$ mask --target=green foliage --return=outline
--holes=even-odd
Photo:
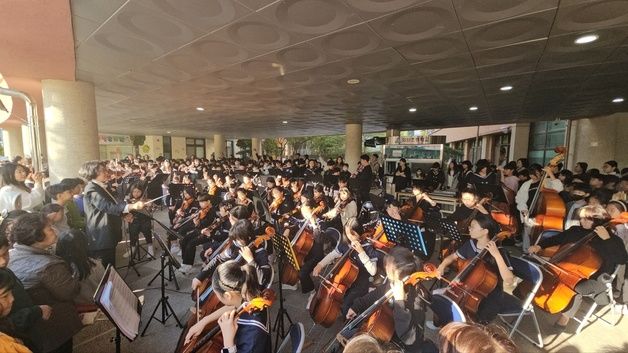
[[[252,140],[250,139],[238,139],[236,143],[236,146],[240,148],[240,150],[237,154],[242,158],[246,158],[250,156],[251,156],[252,144]]]
[[[332,158],[330,159],[334,159],[338,156],[344,156],[345,150],[345,135],[337,135],[333,136],[318,136],[310,138],[309,143],[310,150],[312,155],[316,155],[321,157],[326,160]]]
[[[263,154],[265,154],[279,158],[281,153],[281,148],[277,146],[275,139],[269,138],[263,140],[262,145]]]
[[[134,152],[136,155],[139,154],[139,147],[143,145],[146,139],[146,136],[144,135],[132,135],[131,134],[130,139],[134,147]]]
[[[295,152],[302,152],[307,146],[308,141],[309,141],[313,138],[311,137],[289,137],[291,138],[287,138],[288,143],[292,146]]]

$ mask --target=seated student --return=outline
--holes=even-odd
[[[408,199],[406,202],[406,206],[401,208],[401,212],[402,219],[407,219],[411,217],[417,208],[421,208],[425,216],[429,213],[438,213],[440,209],[436,202],[432,200],[429,196],[427,192],[427,188],[417,183],[412,186],[412,191],[413,197]],[[404,213],[404,208],[406,210]]]
[[[7,268],[9,260],[9,242],[4,231],[0,231],[0,268],[8,273],[12,279],[13,283],[12,294],[14,299],[12,307],[9,314],[5,319],[15,332],[33,352],[40,351],[35,344],[37,337],[40,333],[35,326],[43,320],[48,320],[52,314],[52,307],[45,305],[34,305],[30,297],[19,280],[11,270]],[[4,218],[1,228],[4,229],[11,228],[7,225],[13,222],[15,218],[11,219]]]
[[[85,233],[77,229],[73,229],[58,240],[56,248],[56,255],[62,258],[71,267],[73,276],[80,282],[80,293],[74,298],[74,302],[78,304],[94,304],[93,297],[105,272],[105,269],[100,261],[90,258],[88,254],[88,242]]]
[[[206,228],[201,230],[201,234],[208,238],[208,242],[203,244],[203,248],[200,254],[200,257],[203,263],[207,263],[210,256],[224,241],[228,239],[229,232],[233,224],[240,219],[248,219],[249,213],[245,207],[235,206],[235,203],[232,199],[227,201],[222,201],[220,204],[217,215],[221,220],[220,224],[213,232]]]
[[[255,268],[260,287],[265,288],[270,284],[272,269],[269,263],[266,250],[262,247],[255,249],[251,249],[248,245],[252,243],[255,239],[254,229],[251,223],[248,219],[239,219],[234,223],[229,232],[229,238],[231,241],[228,247],[214,257],[201,271],[192,281],[192,289],[195,290],[200,285],[202,281],[210,277],[218,265],[230,260],[238,260],[243,263],[253,266]]]
[[[72,352],[72,337],[81,329],[82,324],[76,311],[73,301],[80,291],[80,284],[77,278],[74,278],[70,267],[62,258],[51,254],[46,250],[57,242],[57,235],[46,218],[41,213],[31,213],[23,215],[16,219],[12,227],[12,236],[16,243],[12,252],[9,267],[23,284],[35,304],[52,306],[54,313],[43,329],[43,334],[39,336],[38,344],[44,352],[54,351],[63,352]]]
[[[385,353],[378,341],[374,338],[368,334],[361,334],[356,336],[355,336],[348,341],[342,353],[362,353],[366,352],[371,353]]]
[[[0,348],[3,353],[31,353],[32,351],[23,344],[23,341],[19,338],[20,334],[14,331],[12,323],[7,319],[13,308],[14,302],[13,289],[15,285],[15,280],[13,275],[5,268],[0,268]]]
[[[312,271],[312,275],[316,277],[321,274],[323,268],[330,264],[335,260],[343,256],[346,252],[355,250],[349,258],[359,269],[357,278],[349,289],[345,292],[341,309],[343,316],[346,315],[354,300],[364,295],[368,292],[370,281],[370,277],[376,275],[379,263],[383,257],[383,253],[375,249],[369,241],[360,241],[364,230],[355,217],[347,220],[342,236],[335,248],[317,264]],[[316,292],[312,292],[307,302],[306,308],[308,309]]]
[[[528,248],[528,252],[536,253],[545,248],[552,246],[574,243],[593,232],[597,234],[588,244],[592,247],[602,260],[602,265],[596,274],[588,279],[580,281],[575,287],[576,295],[569,309],[561,315],[556,325],[565,327],[569,321],[579,310],[583,295],[592,296],[596,303],[600,305],[605,305],[609,303],[609,299],[606,293],[606,285],[602,275],[613,273],[617,265],[625,264],[628,260],[628,254],[622,240],[612,232],[610,232],[602,225],[607,223],[610,219],[608,212],[601,206],[585,206],[580,211],[580,226],[574,226],[552,237],[542,239],[539,243]]]
[[[125,216],[125,220],[129,222],[128,227],[130,245],[133,250],[133,254],[139,253],[139,234],[142,233],[145,239],[147,247],[147,252],[150,256],[154,256],[154,249],[152,241],[153,240],[152,231],[152,223],[150,218],[141,213],[130,213]],[[139,201],[145,202],[148,201],[145,194],[145,185],[142,183],[134,183],[130,188],[128,197],[131,203]],[[125,253],[123,257],[127,257],[132,254],[129,248],[129,252]],[[150,203],[144,209],[150,212]]]
[[[185,274],[191,270],[194,263],[194,259],[196,252],[196,247],[210,241],[209,238],[202,234],[203,229],[208,228],[213,222],[216,217],[214,209],[210,200],[211,198],[208,194],[203,194],[198,197],[198,200],[200,209],[197,215],[191,221],[193,228],[189,230],[184,234],[184,238],[179,242],[182,249],[182,265],[179,271]]]
[[[212,275],[212,287],[218,298],[225,306],[206,316],[189,329],[186,339],[186,343],[200,334],[207,325],[217,320],[222,332],[224,346],[223,351],[227,352],[250,353],[263,353],[270,352],[270,329],[267,325],[267,310],[250,313],[243,313],[239,317],[235,317],[235,310],[243,303],[261,295],[261,291],[255,269],[249,265],[242,265],[237,261],[231,260],[219,265]]]
[[[468,228],[471,220],[471,216],[479,213],[489,215],[489,212],[483,203],[489,199],[485,198],[481,199],[475,190],[471,188],[467,188],[462,190],[460,197],[461,205],[447,218],[457,223],[462,234],[468,234]]]
[[[518,348],[503,329],[497,326],[492,325],[486,326],[478,324],[457,322],[451,322],[442,328],[438,333],[439,339],[439,353],[515,353],[519,352]]]
[[[618,301],[620,306],[618,311],[622,311],[624,315],[628,314],[628,271],[626,271],[626,265],[624,265],[619,269],[615,286],[619,295]],[[616,219],[616,220],[628,218],[628,207],[624,201],[610,201],[607,206],[606,209],[612,219]],[[620,223],[614,225],[613,231],[618,237],[622,239],[622,240],[628,252],[628,223]]]
[[[351,319],[363,312],[373,303],[392,289],[394,294],[393,299],[388,305],[392,306],[393,311],[394,333],[393,340],[401,346],[407,353],[420,352],[436,352],[433,343],[423,338],[423,328],[425,321],[425,307],[424,296],[428,293],[422,293],[417,287],[404,285],[403,279],[415,272],[421,271],[420,261],[406,248],[398,246],[391,249],[384,259],[384,265],[387,281],[367,294],[356,299],[352,304],[346,315],[346,319]]]
[[[503,288],[504,284],[508,286],[512,285],[515,279],[511,267],[508,253],[505,249],[498,247],[496,243],[491,240],[497,233],[499,228],[493,219],[488,215],[478,213],[471,222],[469,227],[470,239],[465,242],[456,252],[446,257],[438,267],[438,271],[443,275],[447,268],[459,259],[466,260],[470,260],[484,249],[488,249],[488,254],[483,259],[494,272],[495,272],[499,279],[496,288],[480,303],[477,315],[477,321],[486,323],[492,321],[503,308],[508,305],[509,297],[504,293]]]

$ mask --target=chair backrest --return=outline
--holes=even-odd
[[[440,294],[433,294],[431,304],[430,306],[432,310],[437,318],[434,318],[434,322],[441,326],[442,326],[450,322],[466,322],[466,319],[464,313],[457,303],[445,296]]]
[[[531,283],[531,289],[529,293],[522,293],[520,294],[527,294],[522,307],[527,308],[534,298],[543,281],[543,273],[537,264],[520,257],[510,257],[510,261],[514,275],[522,279]]]
[[[304,343],[305,332],[303,324],[300,322],[296,322],[291,325],[288,333],[281,343],[275,352],[282,353],[287,352],[286,347],[290,346],[289,352],[294,353],[301,353]]]

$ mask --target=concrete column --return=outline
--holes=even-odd
[[[528,154],[529,143],[530,127],[530,123],[519,123],[511,125],[510,144],[508,161],[516,160],[520,158],[527,158]]]
[[[4,155],[11,159],[16,156],[20,156],[24,157],[24,148],[22,136],[22,130],[21,125],[9,125],[5,124],[2,128],[2,135],[4,146]]]
[[[48,80],[42,80],[42,87],[48,160],[51,182],[57,182],[63,178],[70,177],[76,177],[79,169],[85,161],[99,159],[98,130],[94,87],[92,83],[78,81]]]
[[[226,145],[226,141],[224,135],[220,134],[214,134],[214,151],[216,159],[220,159],[224,157],[225,153]]]
[[[471,152],[470,151],[470,140],[468,139],[464,141],[463,146],[463,160],[469,160]]]
[[[261,142],[262,140],[258,138],[253,138],[251,139],[252,143],[252,148],[251,150],[252,158],[255,158],[255,153],[259,154],[260,156],[262,153],[262,147]]]
[[[345,126],[345,162],[349,164],[349,170],[354,173],[357,169],[357,163],[359,162],[360,156],[362,153],[362,123],[346,123]]]

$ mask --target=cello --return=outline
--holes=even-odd
[[[476,256],[469,260],[458,259],[458,268],[461,269],[456,276],[449,284],[446,288],[444,294],[458,304],[465,312],[473,315],[477,314],[481,301],[485,298],[496,288],[499,278],[495,272],[489,268],[488,264],[483,260],[488,251],[485,246]],[[493,237],[490,241],[497,241],[509,235],[508,232],[500,232]]]
[[[532,213],[535,215],[534,220],[534,225],[530,234],[530,240],[535,244],[539,242],[541,232],[545,230],[556,230],[560,231],[564,230],[564,220],[566,213],[566,208],[565,203],[555,190],[545,188],[544,184],[547,178],[547,173],[544,172],[539,182],[537,190],[529,208],[530,211],[526,218],[526,222]],[[566,147],[560,146],[553,150],[558,154],[548,162],[548,167],[554,167],[564,158],[566,151]]]
[[[199,352],[206,353],[221,353],[223,346],[223,336],[218,334],[221,332],[220,327],[216,322],[215,325],[194,344],[189,351],[191,353],[195,353]],[[236,318],[245,312],[250,314],[257,311],[265,310],[271,306],[275,299],[275,292],[269,289],[264,291],[261,297],[252,298],[249,302],[242,303],[236,311]]]
[[[181,333],[175,349],[175,353],[187,353],[191,352],[193,347],[195,347],[198,341],[198,337],[193,338],[185,345],[185,338],[187,335],[190,327],[197,323],[203,317],[217,310],[223,306],[219,299],[214,292],[211,283],[211,275],[201,283],[195,292],[192,293],[192,299],[196,301],[196,311],[188,320]],[[227,238],[221,245],[211,256],[206,268],[216,267],[218,264],[218,255],[226,249],[232,242]],[[248,247],[253,248],[258,247],[274,235],[274,229],[267,226],[265,234],[257,237]],[[217,322],[213,322],[205,327],[203,333],[208,332],[217,326]]]
[[[535,305],[543,310],[552,314],[558,313],[567,309],[576,294],[575,287],[581,281],[589,278],[598,272],[603,263],[602,259],[588,243],[598,234],[592,228],[590,232],[576,242],[561,245],[556,253],[548,260],[536,254],[528,255],[541,264],[541,268],[544,272],[543,281],[533,301]],[[627,218],[617,218],[607,222],[601,226],[605,226],[621,224],[628,222]],[[524,291],[529,289],[531,284],[523,281],[519,286]]]
[[[380,341],[387,342],[391,340],[394,334],[394,322],[391,308],[387,304],[394,295],[393,289],[389,289],[386,293],[363,312],[348,322],[340,331],[332,341],[328,344],[323,352],[332,352],[336,347],[336,340],[344,346],[348,337],[359,329],[363,332],[368,333]],[[416,272],[408,276],[403,279],[404,284],[410,286],[417,286],[422,280],[438,278],[439,274],[434,265],[426,263],[423,271]]]
[[[298,231],[291,243],[296,260],[299,267],[303,265],[305,258],[309,253],[313,246],[314,242],[314,235],[312,230],[308,226],[308,222],[305,222]],[[289,262],[286,267],[284,266],[281,279],[281,283],[294,286],[299,281],[299,271],[293,267]]]

